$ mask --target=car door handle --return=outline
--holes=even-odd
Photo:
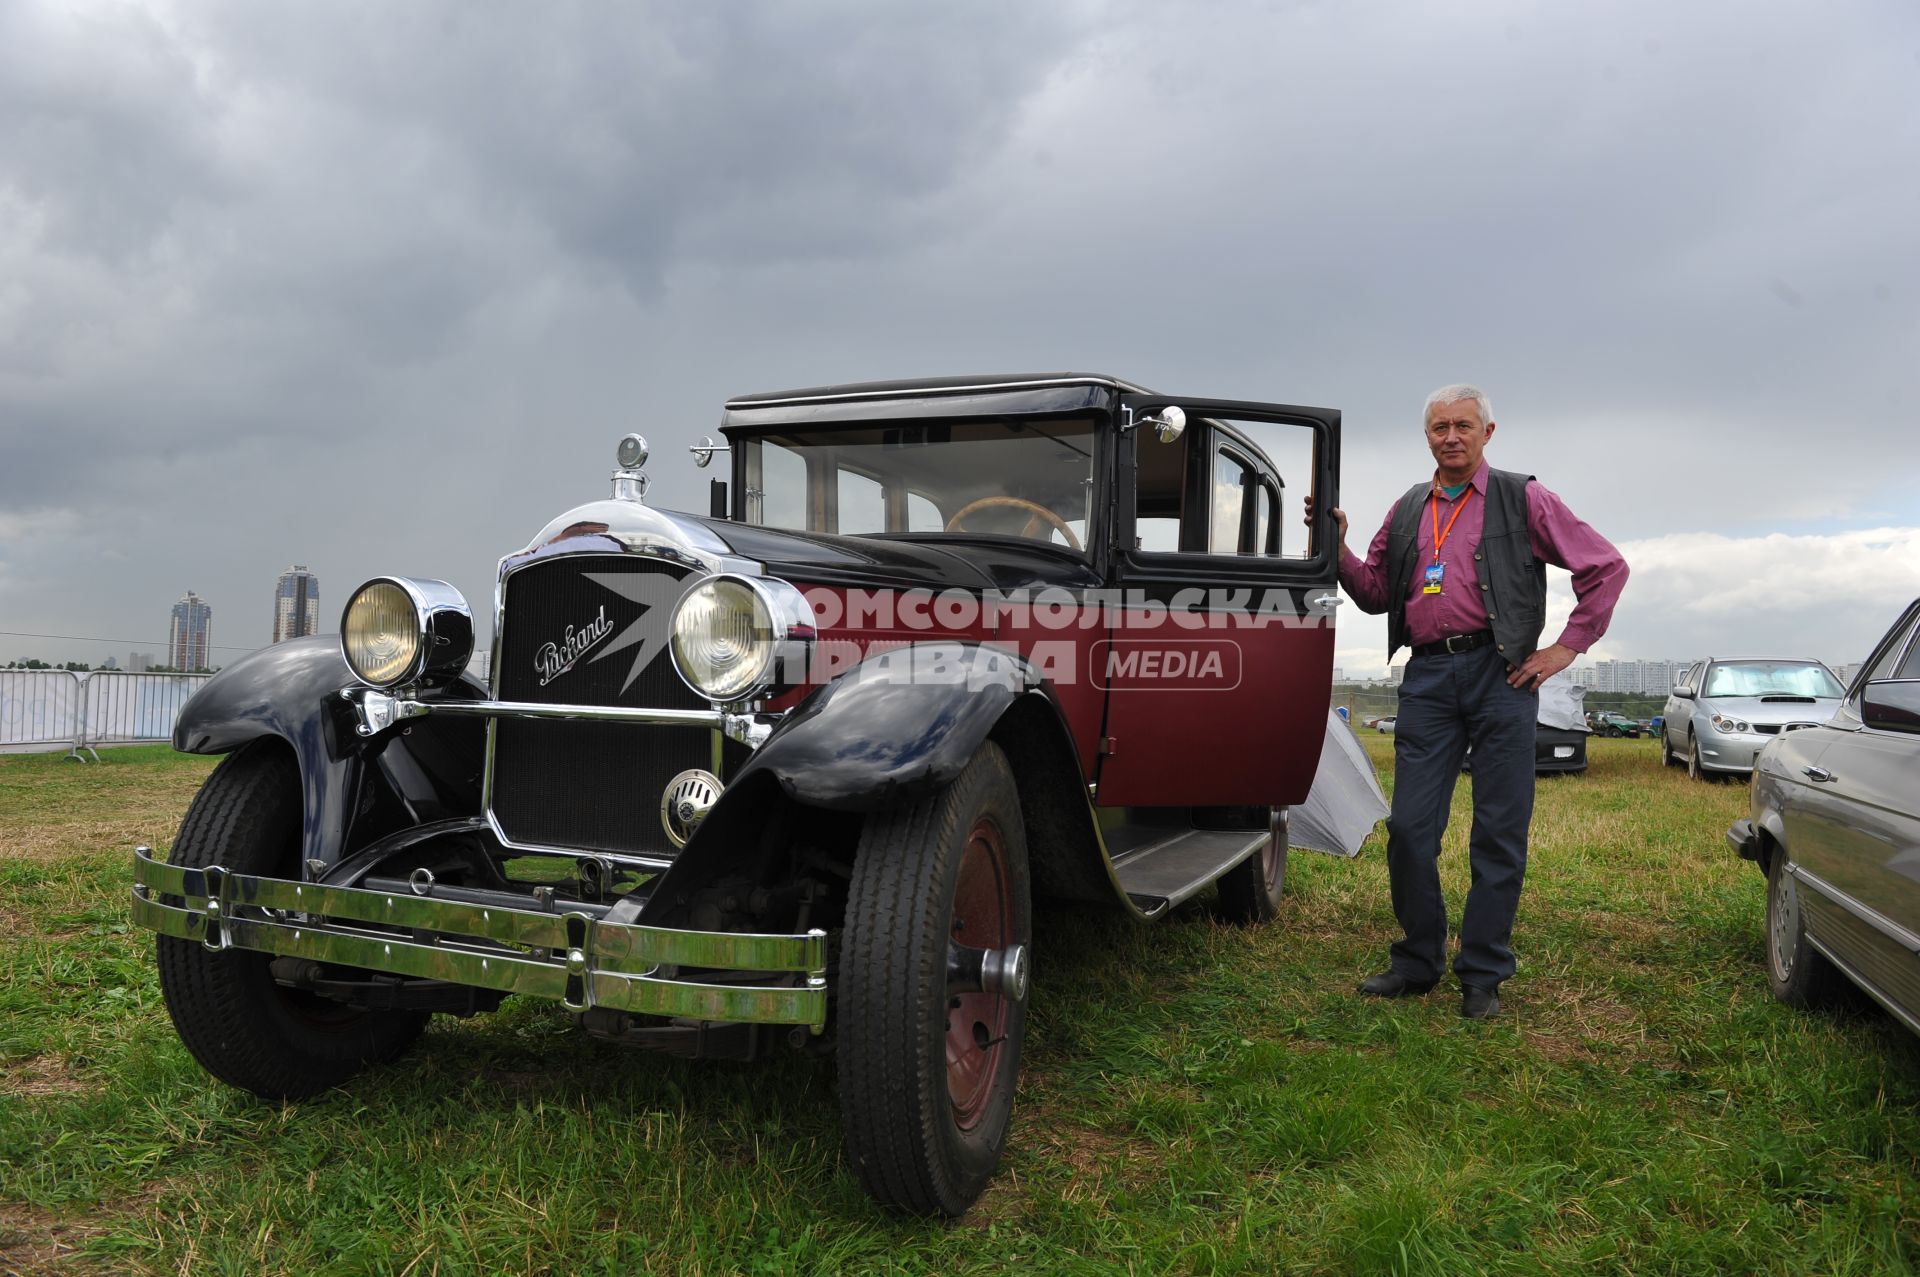
[[[1325,614],[1330,613],[1345,601],[1338,593],[1326,592],[1315,596],[1308,600],[1309,607],[1318,612]]]
[[[1819,783],[1829,782],[1835,779],[1834,774],[1824,768],[1813,766],[1803,767],[1803,773],[1814,782]]]

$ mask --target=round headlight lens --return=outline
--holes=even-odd
[[[677,669],[694,689],[715,702],[739,700],[765,688],[772,671],[776,647],[773,620],[767,606],[755,590],[741,581],[720,577],[703,582],[684,595],[673,618],[671,652]]]
[[[342,643],[345,658],[356,677],[377,686],[391,686],[415,673],[422,642],[420,613],[412,597],[399,585],[389,580],[375,580],[362,587],[351,599],[343,616]]]

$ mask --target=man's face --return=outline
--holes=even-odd
[[[1495,428],[1494,423],[1481,421],[1476,401],[1469,399],[1452,403],[1431,405],[1426,414],[1426,434],[1430,449],[1440,470],[1462,479],[1470,477],[1479,468],[1484,448]]]

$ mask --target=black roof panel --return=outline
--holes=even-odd
[[[1016,390],[1036,385],[1059,384],[1096,384],[1115,387],[1128,393],[1147,393],[1143,388],[1110,375],[1074,372],[979,374],[856,382],[741,395],[728,400],[727,407],[748,407],[789,402],[815,402],[825,400],[879,398],[903,395],[916,396],[949,390],[960,393],[1002,388]]]

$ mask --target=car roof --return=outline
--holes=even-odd
[[[1113,412],[1121,395],[1148,393],[1136,384],[1103,374],[1069,372],[1055,373],[987,374],[846,383],[736,396],[724,404],[721,428],[726,433],[822,423],[1026,415],[1068,415],[1089,412]]]
[[[1728,657],[1708,658],[1707,664],[1716,664],[1760,663],[1818,665],[1824,666],[1825,662],[1814,658],[1794,657],[1767,657],[1746,656],[1742,657]]]
[[[1113,388],[1129,393],[1151,393],[1143,387],[1106,374],[1075,372],[976,374],[853,382],[735,396],[727,401],[726,408],[907,396],[1000,389],[1017,390],[1060,385],[1093,385]]]

